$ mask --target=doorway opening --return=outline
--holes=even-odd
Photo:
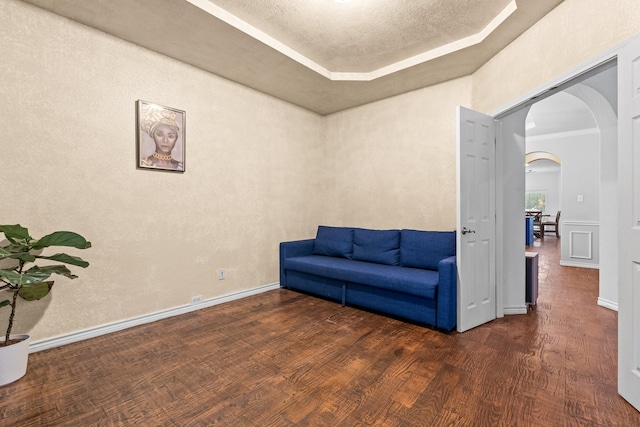
[[[526,314],[525,291],[524,238],[518,231],[523,229],[522,209],[526,191],[524,160],[527,151],[546,151],[558,153],[559,148],[549,144],[555,138],[565,139],[576,145],[582,142],[591,145],[590,158],[578,148],[577,155],[562,156],[561,180],[565,180],[565,173],[577,168],[583,163],[582,182],[589,182],[590,191],[568,186],[562,181],[561,205],[552,213],[562,210],[560,233],[566,265],[580,261],[589,261],[593,268],[599,268],[600,290],[597,303],[608,308],[617,309],[618,258],[617,225],[618,220],[617,203],[617,59],[612,58],[573,77],[537,96],[533,96],[510,109],[494,115],[500,122],[501,129],[498,136],[497,186],[500,190],[497,196],[499,209],[497,226],[500,234],[498,253],[498,295],[503,297],[502,314]],[[544,115],[532,114],[535,127],[526,118],[534,111],[557,94],[565,101],[559,104],[580,104],[593,122],[579,131],[575,129],[551,132],[552,138],[543,136],[541,130],[557,129],[566,124],[570,115],[561,108],[546,115],[549,123],[544,124]],[[540,144],[535,150],[526,150],[527,140]],[[586,214],[584,208],[587,198],[590,206]],[[591,254],[585,251],[591,247]]]
[[[562,212],[558,227],[562,237],[559,265],[599,269],[600,284],[598,304],[617,311],[617,231],[617,68],[614,64],[532,105],[527,114],[525,126],[525,154],[531,159],[532,153],[553,152],[557,157],[558,162],[530,162],[525,172],[526,191],[545,189],[545,214],[552,216]]]

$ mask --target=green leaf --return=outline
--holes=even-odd
[[[11,304],[9,300],[5,300],[0,302],[0,308]]]
[[[8,258],[17,259],[21,260],[25,262],[31,262],[35,261],[35,257],[29,253],[25,251],[21,252],[13,252],[6,249],[15,246],[11,245],[6,248],[0,248],[0,260]]]
[[[21,285],[23,281],[23,275],[11,270],[8,270],[0,269],[0,277],[4,278],[11,283],[17,285]]]
[[[0,232],[4,233],[7,238],[12,241],[15,239],[28,241],[32,239],[28,232],[28,229],[23,227],[18,224],[14,225],[0,225]]]
[[[19,286],[40,282],[48,278],[54,271],[49,271],[49,269],[34,267],[33,268],[24,273],[21,274],[11,270],[6,270],[0,269],[0,277],[4,277],[8,281],[13,284]],[[62,266],[58,266],[66,269],[70,273],[66,267]]]
[[[23,275],[28,275],[32,277],[40,277],[40,280],[36,281],[41,281],[47,278],[52,274],[57,274],[62,275],[71,279],[74,279],[78,277],[72,273],[66,266],[62,265],[53,265],[49,266],[35,266],[26,271]]]
[[[91,243],[89,242],[83,237],[77,233],[64,231],[58,231],[45,236],[38,240],[32,242],[32,247],[35,249],[40,249],[52,246],[61,246],[74,247],[80,249],[91,248]]]
[[[19,296],[28,301],[38,300],[48,295],[54,283],[53,281],[48,281],[44,282],[41,282],[24,285],[24,286],[20,288],[18,292]]]
[[[68,264],[78,266],[85,268],[90,265],[89,263],[78,257],[62,253],[60,253],[50,256],[37,256],[37,258],[47,259],[65,263]]]

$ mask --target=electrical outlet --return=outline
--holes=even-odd
[[[221,268],[218,272],[218,276],[219,280],[224,280],[225,278],[225,271],[222,269]]]
[[[191,299],[191,303],[192,305],[201,303],[202,301],[202,296],[200,295],[196,295],[198,296],[192,296]]]

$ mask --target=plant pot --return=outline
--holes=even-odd
[[[30,335],[11,335],[9,339],[21,339],[22,341],[4,347],[4,338],[0,339],[0,386],[11,383],[23,377],[26,373],[30,339]]]

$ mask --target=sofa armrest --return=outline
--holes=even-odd
[[[280,243],[280,287],[287,287],[285,270],[284,269],[284,259],[289,258],[303,256],[312,255],[314,246],[315,239],[308,239],[306,240],[292,241]]]
[[[457,272],[456,255],[442,260],[438,264],[439,279],[437,293],[437,312],[436,327],[448,331],[452,330],[456,326],[457,318]]]

